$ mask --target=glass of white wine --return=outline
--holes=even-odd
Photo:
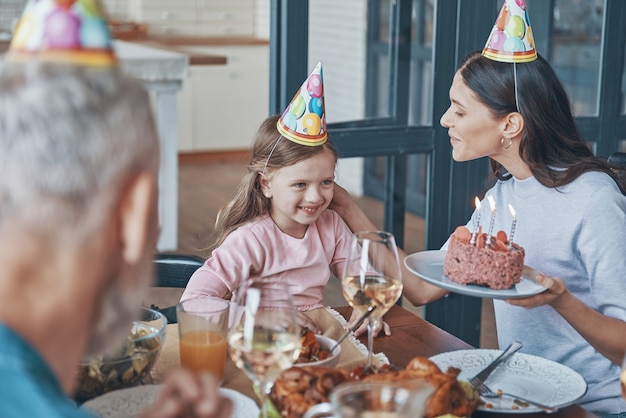
[[[367,369],[372,367],[373,330],[384,315],[400,297],[403,288],[398,254],[394,236],[390,232],[378,231],[362,231],[354,234],[342,281],[342,288],[343,294],[348,303],[358,312],[363,315],[369,310],[373,309],[368,318],[368,352]]]
[[[271,390],[276,379],[282,371],[292,366],[298,357],[300,349],[300,331],[288,286],[282,282],[254,280],[239,289],[231,310],[233,320],[228,334],[228,344],[230,355],[235,364],[249,377],[258,388],[263,417],[267,417],[266,399]]]

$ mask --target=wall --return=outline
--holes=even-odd
[[[25,6],[26,0],[0,0],[0,39],[10,39],[10,35]]]

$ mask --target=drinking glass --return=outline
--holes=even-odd
[[[383,316],[399,298],[403,288],[398,254],[394,236],[390,232],[378,231],[362,231],[354,234],[342,281],[342,289],[344,297],[353,308],[363,316],[371,307],[373,310],[367,319],[368,343],[368,352],[367,369],[372,367],[373,330]]]
[[[336,387],[329,396],[329,402],[320,403],[311,407],[305,414],[303,418],[348,418],[371,417],[406,418],[422,418],[427,400],[434,391],[434,387],[424,379],[416,379],[411,381],[395,382],[367,382],[359,381],[344,383]]]
[[[266,398],[280,373],[294,364],[300,352],[300,333],[295,311],[288,286],[281,282],[256,280],[250,282],[239,290],[231,310],[233,317],[233,324],[230,329],[228,339],[229,352],[234,362],[253,382],[258,387],[263,417],[267,417]]]
[[[205,371],[213,373],[220,381],[224,379],[224,373],[227,349],[226,343],[229,317],[229,302],[220,298],[207,296],[190,299],[177,304],[177,317],[179,333],[179,345],[181,365],[194,371]]]

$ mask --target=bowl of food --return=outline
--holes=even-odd
[[[338,363],[341,351],[341,345],[335,347],[337,341],[324,335],[316,335],[308,329],[304,328],[301,334],[301,349],[300,354],[294,366],[312,366],[335,367]],[[334,346],[335,348],[331,353]]]
[[[110,391],[129,387],[139,384],[145,379],[156,362],[165,339],[167,320],[163,314],[155,310],[147,308],[142,308],[142,313],[139,320],[134,321],[128,336],[118,350],[111,354],[94,356],[79,363],[78,370],[78,381],[77,390],[74,396],[75,400],[81,403]]]

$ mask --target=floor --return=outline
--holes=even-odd
[[[208,257],[214,234],[214,226],[217,213],[232,197],[235,189],[246,168],[247,156],[239,154],[227,155],[216,155],[206,154],[201,157],[190,155],[183,155],[179,160],[178,248],[173,252],[180,253],[194,254],[204,257]],[[424,222],[423,218],[408,214],[405,220],[406,225],[405,236],[405,250],[409,253],[424,250]],[[490,299],[483,299],[482,330],[480,344],[481,348],[497,348],[494,325],[492,304]],[[383,211],[382,202],[366,197],[356,199],[359,204],[377,226],[382,227]],[[333,279],[328,284],[324,303],[329,306],[339,306],[347,304],[342,295],[339,281]],[[421,316],[422,308],[412,306],[411,302],[403,301],[403,306]],[[172,299],[171,293],[161,295],[157,292],[154,298],[159,301],[163,298]]]

